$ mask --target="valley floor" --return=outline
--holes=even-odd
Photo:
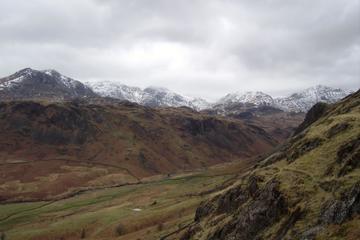
[[[225,190],[237,181],[239,174],[243,173],[252,165],[248,162],[242,161],[212,167],[207,170],[170,176],[163,176],[155,177],[139,184],[88,191],[66,199],[54,201],[12,203],[0,205],[0,232],[4,233],[5,239],[17,240],[84,239],[140,239],[144,240],[161,239],[177,239],[176,233],[193,222],[195,211],[201,202]]]

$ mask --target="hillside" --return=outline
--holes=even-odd
[[[329,106],[321,107],[315,106],[313,110],[308,114],[297,135],[292,138],[277,151],[265,159],[259,162],[256,167],[242,176],[232,188],[221,191],[209,201],[204,201],[197,210],[194,223],[184,231],[170,239],[209,239],[213,240],[246,239],[360,239],[360,233],[360,171],[359,167],[360,151],[360,90],[336,104]],[[313,113],[320,110],[319,114]]]
[[[248,159],[270,150],[285,138],[274,137],[255,123],[248,123],[238,120],[207,115],[187,108],[168,108],[154,109],[127,102],[118,101],[114,99],[93,98],[85,101],[72,101],[59,103],[30,101],[8,102],[0,103],[0,162],[1,166],[0,195],[3,201],[19,201],[39,199],[52,199],[66,196],[78,191],[80,187],[84,188],[115,185],[139,182],[141,178],[162,174],[170,174],[191,169],[191,170],[240,159]]]

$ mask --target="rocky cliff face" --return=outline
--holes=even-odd
[[[214,240],[249,239],[359,239],[360,231],[358,227],[360,223],[360,170],[359,166],[360,152],[360,90],[340,102],[323,109],[316,106],[311,110],[306,121],[299,130],[297,134],[272,155],[261,161],[232,187],[217,195],[211,200],[202,203],[197,210],[194,224],[182,233],[182,239],[210,239]]]

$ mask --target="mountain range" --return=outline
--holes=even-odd
[[[233,112],[228,112],[225,110],[235,106],[250,105],[254,107],[261,107],[266,106],[275,108],[287,112],[305,112],[318,102],[333,103],[347,96],[350,92],[340,89],[319,85],[297,92],[285,97],[273,97],[268,94],[259,91],[255,92],[237,92],[228,94],[214,103],[211,103],[201,98],[193,98],[184,96],[161,87],[148,87],[143,89],[109,81],[91,82],[81,83],[81,82],[65,76],[54,70],[48,70],[40,71],[26,68],[0,80],[0,99],[4,100],[21,99],[49,99],[54,100],[95,97],[99,96],[104,97],[109,97],[132,102],[151,107],[179,107],[184,106],[189,107],[198,111],[211,109],[224,115],[233,114]]]

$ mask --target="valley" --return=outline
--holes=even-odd
[[[224,191],[236,182],[238,176],[244,173],[252,164],[244,160],[236,163],[214,166],[206,170],[191,172],[169,176],[155,176],[145,179],[140,183],[127,185],[120,187],[109,187],[101,189],[83,191],[69,198],[47,201],[38,201],[18,203],[9,203],[0,205],[0,231],[6,232],[6,239],[37,239],[41,240],[60,239],[144,239],[177,239],[176,233],[193,222],[196,208],[203,200],[208,199],[216,193]]]
[[[123,97],[108,97],[79,82],[53,71],[40,71],[25,69],[0,80],[0,240],[73,240],[77,239],[164,240],[300,239],[358,239],[360,234],[356,227],[359,223],[359,121],[359,91],[339,100],[345,92],[319,86],[288,98],[293,105],[283,99],[289,108],[276,106],[277,100],[263,93],[230,94],[204,109],[199,109],[180,96],[164,89],[147,88],[143,90],[136,88],[114,87],[114,91],[120,91]],[[124,98],[139,97],[135,102]],[[204,105],[198,98],[197,103]]]
[[[211,0],[188,1],[182,0],[147,0],[125,1],[115,0],[45,1],[0,0],[0,240],[360,240],[360,0],[316,1],[265,0],[261,1]]]

